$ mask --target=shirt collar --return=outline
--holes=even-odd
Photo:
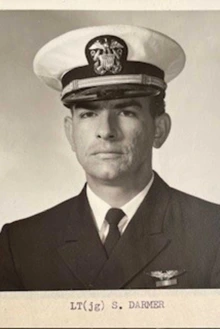
[[[94,217],[98,230],[100,230],[104,221],[107,211],[112,207],[94,193],[91,189],[87,183],[86,189],[87,197],[94,216]],[[153,172],[151,179],[144,189],[128,202],[119,209],[122,209],[128,218],[129,222],[135,213],[147,194],[149,190],[152,185],[154,178],[154,174]]]

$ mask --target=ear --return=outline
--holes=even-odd
[[[70,144],[73,151],[75,152],[75,147],[73,135],[73,126],[72,119],[73,121],[72,117],[68,116],[66,117],[65,117],[64,121],[64,125],[66,136]]]
[[[155,118],[155,132],[153,146],[155,148],[160,148],[163,144],[167,138],[169,134],[171,127],[171,121],[170,117],[167,113],[163,113],[163,114]]]

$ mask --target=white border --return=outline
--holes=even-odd
[[[35,0],[0,0],[0,10],[8,10],[6,9],[15,10],[19,10],[31,9],[38,10],[42,9],[67,10],[111,10],[178,10],[220,10],[220,0]]]
[[[148,290],[142,291],[115,291],[49,292],[13,292],[1,293],[0,306],[0,328],[13,327],[18,327],[22,328],[39,327],[45,328],[50,327],[62,328],[67,327],[72,328],[87,327],[98,328],[114,327],[129,328],[157,328],[220,328],[219,308],[220,302],[220,290],[174,290],[162,291],[158,290],[152,291]],[[9,0],[0,0],[0,9],[9,10],[49,9],[60,10],[76,10],[80,9],[87,10],[134,10],[134,4],[136,10],[220,10],[220,0],[172,0],[168,1],[164,0],[156,0],[152,1],[146,0],[128,0],[124,1],[120,0],[103,1],[86,0],[52,0],[48,1],[44,0],[33,1]],[[106,307],[102,313],[75,312],[70,310],[70,301],[83,301],[85,300],[94,301],[104,300]],[[142,309],[126,310],[129,300],[148,300],[151,299],[164,300],[166,306],[163,310],[147,309]],[[111,304],[115,299],[124,307],[122,311],[112,311]]]
[[[208,290],[130,290],[100,291],[71,291],[49,292],[1,293],[0,322],[0,328],[12,327],[21,328],[93,328],[167,328],[220,328],[219,308],[220,302],[220,290]],[[99,304],[99,311],[88,311],[91,307],[91,302]],[[73,301],[76,309],[76,302],[82,303],[79,310],[71,309]],[[138,308],[141,304],[146,306],[142,308]],[[115,307],[117,301],[117,310]]]

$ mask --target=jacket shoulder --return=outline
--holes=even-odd
[[[67,218],[68,218],[71,211],[77,211],[77,207],[80,201],[82,192],[81,194],[73,197],[58,204],[53,206],[50,208],[38,213],[28,217],[16,220],[8,224],[3,225],[6,226],[11,230],[23,229],[26,230],[33,229],[33,231],[36,227],[40,228],[46,228],[47,226],[51,228],[52,231],[52,227],[56,227],[63,224]]]
[[[178,219],[179,225],[185,229],[192,237],[196,237],[196,240],[200,235],[203,240],[207,240],[210,245],[212,240],[214,244],[220,237],[220,205],[199,198],[177,190],[172,188],[171,189],[171,201],[173,218]]]
[[[201,217],[209,216],[214,217],[220,215],[220,205],[205,200],[174,188],[168,185],[165,181],[161,179],[159,175],[155,171],[155,184],[154,184],[156,191],[157,196],[160,192],[160,199],[162,200],[166,199],[169,200],[169,204],[175,213],[181,213],[182,215],[187,214],[188,218],[192,217],[196,217],[201,215]]]
[[[198,211],[200,212],[218,214],[220,213],[220,205],[200,198],[186,193],[170,187],[172,200],[176,205],[178,204],[187,210],[191,210],[193,209],[194,214]]]

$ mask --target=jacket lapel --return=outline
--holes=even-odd
[[[149,192],[125,231],[111,255],[109,259],[105,264],[102,270],[94,281],[93,285],[95,289],[117,289],[122,287],[127,283],[154,259],[171,242],[163,233],[163,224],[165,216],[168,211],[169,199],[169,187],[159,177],[155,172],[155,177],[154,182]]]
[[[92,216],[91,210],[88,203],[84,186],[82,193],[75,199],[74,205],[70,211],[68,219],[68,223],[65,229],[64,236],[64,244],[58,249],[59,253],[69,268],[78,279],[83,283],[86,288],[91,288],[91,283],[97,276],[107,259],[106,253],[98,234]]]

